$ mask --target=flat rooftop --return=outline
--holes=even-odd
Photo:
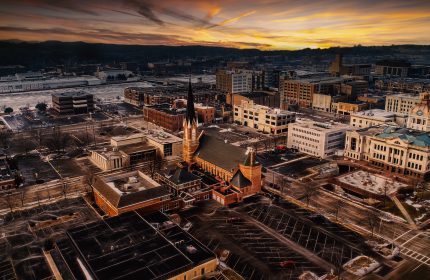
[[[78,91],[74,92],[65,92],[53,93],[52,96],[59,97],[85,97],[91,95],[92,97],[92,94],[82,91]]]
[[[323,132],[327,132],[339,130],[344,129],[344,130],[352,128],[348,125],[336,122],[320,122],[314,121],[310,119],[301,118],[297,118],[295,123],[288,124],[291,126],[297,126]]]
[[[215,255],[203,245],[179,227],[168,220],[166,216],[159,212],[144,216],[137,212],[129,212],[119,216],[79,226],[68,231],[68,239],[57,243],[58,250],[66,261],[73,274],[90,274],[95,279],[142,279],[142,275],[146,279],[167,279],[208,261],[215,259]]]
[[[161,185],[155,181],[148,176],[139,171],[134,171],[117,175],[109,176],[102,179],[104,182],[112,188],[116,188],[114,190],[123,194],[131,193],[154,188]]]
[[[158,143],[162,144],[166,144],[173,143],[182,142],[182,139],[176,136],[166,132],[159,130],[150,130],[149,129],[148,134],[145,134],[146,138]]]
[[[342,183],[361,189],[367,192],[373,193],[379,195],[385,195],[385,187],[386,189],[386,194],[389,195],[396,192],[401,188],[406,188],[408,185],[378,174],[374,174],[361,170],[360,170],[337,177],[337,180]]]
[[[383,119],[392,118],[396,116],[396,114],[392,112],[388,112],[382,109],[370,109],[372,110],[367,110],[354,113],[350,114],[353,116],[355,116],[370,117],[376,119]]]
[[[170,195],[169,189],[165,186],[161,185],[148,176],[139,171],[132,171],[109,176],[97,177],[97,179],[93,186],[96,191],[98,192],[111,204],[117,208],[121,208],[140,203],[150,200],[164,198]]]

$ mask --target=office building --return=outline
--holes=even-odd
[[[333,76],[337,77],[345,75],[354,76],[360,76],[367,77],[370,75],[371,69],[371,65],[369,64],[349,64],[347,65],[343,64],[343,57],[341,54],[337,54],[334,61],[330,64],[329,69],[330,74]]]
[[[400,114],[405,114],[405,115],[409,114],[412,108],[416,106],[420,101],[420,96],[418,95],[396,94],[394,95],[388,95],[386,96],[385,107],[385,111],[390,112],[392,112]]]
[[[304,108],[312,108],[313,95],[317,93],[324,94],[332,94],[335,89],[335,85],[340,83],[342,79],[336,78],[318,78],[302,79],[296,80],[288,79],[284,77],[280,82],[280,89],[281,109],[288,109],[288,107],[292,105],[297,106]]]
[[[258,71],[241,69],[236,69],[234,70],[218,70],[216,74],[216,88],[219,90],[228,94],[242,93],[251,92],[257,90],[263,90],[264,86],[264,74],[262,71]]]
[[[286,133],[288,129],[288,124],[295,121],[295,113],[279,109],[275,109],[265,106],[254,104],[254,101],[242,101],[240,105],[235,105],[234,110],[233,119],[235,123],[253,128],[264,133],[275,134]]]
[[[323,123],[317,122],[307,119],[298,119],[295,123],[290,123],[288,129],[287,147],[317,157],[324,158],[333,156],[337,150],[344,148],[345,138],[346,131],[351,128],[347,125],[336,123]]]
[[[81,91],[78,92],[64,92],[56,93],[52,94],[52,107],[58,115],[62,115],[85,114],[94,111],[94,102],[92,94]]]

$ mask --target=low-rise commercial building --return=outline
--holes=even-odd
[[[176,280],[206,279],[217,269],[218,261],[215,254],[163,214],[159,212],[147,214],[139,210],[131,212],[118,216],[80,225],[68,230],[65,238],[56,240],[50,255],[54,256],[49,263],[53,271],[58,271],[58,278],[65,279],[140,279],[155,280],[159,279]]]
[[[427,178],[430,170],[430,137],[428,133],[411,129],[386,126],[375,126],[347,132],[344,156],[352,159],[365,161],[387,172],[396,173],[422,179]]]
[[[288,129],[287,147],[289,148],[296,149],[301,152],[317,157],[324,158],[333,156],[337,150],[344,148],[346,130],[347,131],[351,128],[347,125],[336,123],[321,123],[306,119],[298,119],[295,123],[290,123]]]
[[[157,148],[154,146],[149,144],[144,134],[134,134],[132,135],[115,137],[111,138],[111,145],[92,150],[90,158],[91,162],[104,171],[119,169],[145,162],[150,162],[155,160],[157,153]]]
[[[93,185],[95,203],[109,216],[116,216],[126,212],[133,211],[139,209],[144,209],[148,211],[160,210],[165,201],[170,201],[171,195],[169,188],[163,185],[161,185],[150,177],[140,171],[132,171],[114,175],[102,176],[97,176]]]
[[[80,114],[84,114],[94,111],[94,104],[93,95],[86,92],[80,91],[78,92],[64,92],[56,93],[52,94],[52,107],[56,112],[56,113],[60,115]]]
[[[169,157],[182,157],[182,139],[174,135],[161,131],[154,130],[150,130],[145,136],[149,145],[156,147],[160,157],[164,158]]]
[[[258,130],[265,133],[274,134],[278,134],[287,132],[289,124],[295,121],[295,113],[283,110],[270,108],[266,106],[257,105],[252,102],[254,101],[242,101],[241,105],[235,105],[233,117],[235,122],[241,125],[247,126]]]
[[[337,109],[336,111],[338,114],[347,115],[365,110],[368,108],[368,104],[358,101],[342,101],[337,103]]]

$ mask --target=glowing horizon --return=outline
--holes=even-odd
[[[154,1],[150,0],[98,0],[90,1],[12,0],[3,0],[0,6],[0,40],[46,41],[51,40],[71,42],[80,41],[95,43],[146,45],[205,45],[244,48],[256,48],[264,50],[291,50],[307,48],[347,47],[357,45],[430,44],[428,33],[430,29],[430,1],[372,1],[366,0],[354,1],[327,0],[323,1],[301,0],[272,0],[250,1],[223,0],[217,1],[173,0]]]

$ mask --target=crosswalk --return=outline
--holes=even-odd
[[[411,250],[407,248],[402,248],[400,251],[401,254],[417,261],[425,265],[426,265],[430,266],[430,257],[417,252],[413,250]]]

